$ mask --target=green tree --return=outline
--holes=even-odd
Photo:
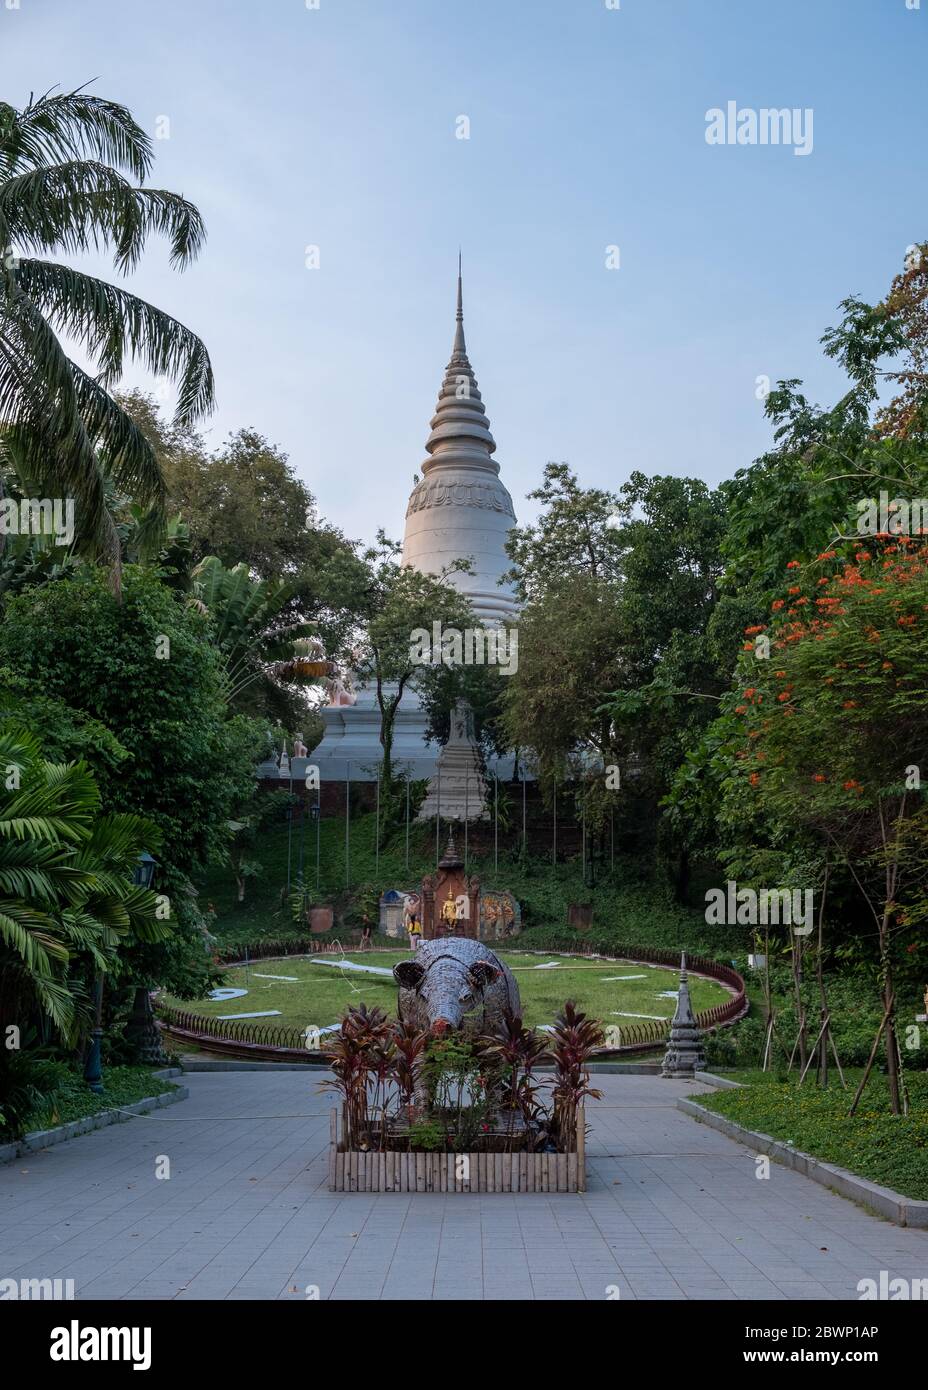
[[[725,717],[729,724],[721,819],[736,841],[759,837],[775,847],[784,827],[795,827],[819,841],[821,855],[842,868],[859,890],[875,943],[884,1020],[885,1054],[894,1114],[904,1102],[899,1073],[894,972],[899,939],[928,913],[924,886],[928,872],[928,809],[920,779],[928,753],[928,710],[923,693],[928,663],[928,546],[887,540],[845,555],[829,550],[810,565],[790,562],[788,584],[772,605],[769,662],[743,653],[740,692],[727,697]]]
[[[342,571],[339,602],[343,610],[355,615],[357,639],[351,657],[354,682],[374,689],[380,715],[381,775],[383,792],[389,799],[395,779],[393,745],[396,716],[405,693],[426,678],[427,666],[421,658],[422,643],[416,639],[416,632],[433,633],[433,624],[459,631],[479,626],[465,597],[447,581],[451,574],[468,570],[469,561],[457,561],[439,576],[423,574],[401,564],[401,547],[380,532],[376,543]],[[453,701],[459,695],[456,687],[446,689],[447,700]]]
[[[172,265],[182,270],[197,255],[205,235],[197,208],[175,193],[143,186],[152,164],[152,143],[125,107],[79,90],[33,97],[22,110],[0,102],[0,459],[30,494],[73,497],[78,540],[93,553],[118,559],[118,537],[106,504],[106,480],[159,515],[164,509],[165,485],[150,444],[110,392],[129,358],[139,360],[151,371],[178,383],[177,420],[186,423],[210,408],[213,398],[212,371],[203,342],[176,320],[131,293],[47,257],[112,249],[116,269],[122,274],[135,268],[152,232],[168,237]],[[67,356],[58,334],[76,340],[95,362],[94,374],[85,373]]]
[[[39,742],[10,715],[0,720],[0,760],[6,771],[0,787],[0,1023],[27,1033],[36,1011],[46,1016],[66,1040],[72,1041],[80,1016],[74,986],[75,963],[84,957],[96,972],[113,969],[119,943],[125,940],[159,941],[169,935],[170,927],[158,920],[156,894],[133,884],[132,874],[142,850],[159,842],[155,825],[138,815],[102,813],[100,792],[86,763],[54,764],[42,758]]]
[[[115,766],[111,757],[97,761],[89,751],[106,810],[142,813],[151,820],[161,833],[157,888],[169,898],[175,934],[157,956],[164,973],[160,982],[192,992],[196,973],[202,987],[211,968],[204,948],[203,923],[192,888],[209,863],[223,862],[230,840],[229,822],[253,793],[256,758],[267,745],[266,726],[240,715],[229,718],[221,656],[211,641],[208,618],[174,598],[153,572],[131,565],[124,570],[122,602],[115,600],[99,570],[87,568],[69,579],[25,592],[10,601],[0,632],[0,662],[49,700],[58,701],[109,731],[127,755]]]
[[[529,500],[541,503],[542,513],[539,521],[533,525],[511,528],[505,548],[513,564],[509,576],[515,584],[520,599],[524,601],[539,594],[551,583],[580,574],[598,581],[617,580],[621,574],[622,552],[617,530],[628,514],[627,504],[614,493],[598,489],[583,489],[567,463],[546,464],[542,486],[528,494]]]
[[[322,656],[321,643],[311,640],[309,623],[289,617],[295,586],[287,582],[252,578],[243,562],[228,570],[216,556],[207,556],[191,574],[190,600],[209,616],[211,637],[222,655],[227,699],[234,709],[284,719],[289,729],[307,713],[305,703],[294,699],[293,689],[318,683],[331,674],[335,667]]]

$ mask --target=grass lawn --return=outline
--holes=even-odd
[[[552,1022],[568,998],[605,1024],[629,1025],[672,1016],[676,1000],[663,994],[678,989],[679,972],[645,965],[582,961],[559,955],[541,956],[501,950],[497,954],[512,969],[519,987],[526,1023],[533,1026]],[[336,964],[323,964],[320,958],[289,957],[226,970],[223,986],[248,989],[248,995],[225,1001],[203,1001],[179,1006],[216,1016],[279,1009],[281,1016],[262,1020],[270,1026],[325,1026],[336,1022],[350,1005],[379,1005],[391,1014],[396,1012],[397,986],[391,974],[380,976],[341,968]],[[724,1002],[730,996],[719,983],[690,976],[691,997],[696,1011]],[[395,952],[349,953],[344,960],[389,970],[399,961],[413,958],[408,950]],[[267,976],[288,976],[296,979],[272,979]],[[558,963],[545,969],[547,961]]]
[[[104,1066],[103,1075],[104,1092],[100,1096],[90,1091],[81,1073],[62,1066],[60,1083],[27,1118],[24,1128],[25,1132],[50,1128],[86,1117],[108,1109],[116,1108],[176,1089],[176,1085],[167,1079],[154,1077],[152,1069],[142,1066]]]
[[[928,1072],[906,1072],[911,1111],[907,1117],[894,1117],[890,1112],[886,1076],[872,1075],[854,1118],[846,1115],[863,1069],[846,1072],[848,1091],[842,1089],[836,1075],[828,1090],[821,1091],[810,1076],[800,1089],[797,1075],[785,1081],[770,1073],[734,1071],[727,1073],[733,1079],[750,1082],[743,1088],[694,1097],[704,1107],[748,1128],[791,1143],[798,1149],[918,1200],[928,1200]]]

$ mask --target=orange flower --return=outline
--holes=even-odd
[[[750,774],[749,781],[752,786],[757,786],[760,781],[760,775],[755,772]]]
[[[790,691],[784,691],[777,696],[778,702],[784,702],[790,699]]]
[[[773,611],[777,611],[783,608],[785,601],[781,599],[773,601],[772,608]]]
[[[787,569],[793,569],[801,567],[800,562],[794,560],[787,563]]]
[[[823,774],[815,774],[812,778],[813,781],[817,783],[823,783],[827,780]]]
[[[856,707],[857,702],[853,700],[848,700],[843,703],[843,708],[850,709]]]

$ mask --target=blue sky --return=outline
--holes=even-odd
[[[754,384],[759,375],[804,377],[813,398],[830,401],[842,385],[817,343],[847,293],[880,298],[911,242],[928,238],[924,145],[928,0],[911,10],[904,0],[625,0],[613,11],[601,0],[322,0],[315,11],[299,0],[120,0],[0,0],[1,97],[20,106],[32,90],[96,80],[94,91],[125,102],[154,137],[158,116],[170,118],[170,139],[157,140],[153,182],[185,193],[205,214],[209,242],[197,266],[177,277],[159,246],[131,279],[132,288],[184,320],[207,340],[217,374],[218,408],[206,427],[210,443],[249,423],[283,447],[328,517],[354,536],[402,532],[404,512],[452,339],[457,245],[463,245],[467,341],[498,445],[497,458],[521,519],[546,460],[568,460],[586,484],[618,488],[632,469],[700,476],[713,484],[751,461],[770,440]],[[805,158],[782,146],[708,146],[705,112],[732,99],[741,107],[813,108],[814,150]],[[320,269],[305,268],[305,246],[319,245]],[[608,245],[620,247],[620,270],[605,269]],[[470,139],[454,138],[459,115],[470,118]]]

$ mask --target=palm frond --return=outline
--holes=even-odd
[[[99,365],[101,385],[112,385],[123,373],[125,357],[142,362],[150,372],[179,382],[178,414],[187,421],[204,412],[212,403],[213,383],[210,361],[202,340],[171,316],[126,291],[91,276],[52,262],[24,258],[19,264],[17,275],[19,285],[57,326],[79,342]]]
[[[87,152],[127,170],[139,181],[146,177],[153,159],[152,142],[125,106],[87,93],[82,87],[68,92],[50,91],[28,103],[20,112],[6,103],[0,103],[0,166],[13,171],[25,164],[45,164],[75,157]]]

